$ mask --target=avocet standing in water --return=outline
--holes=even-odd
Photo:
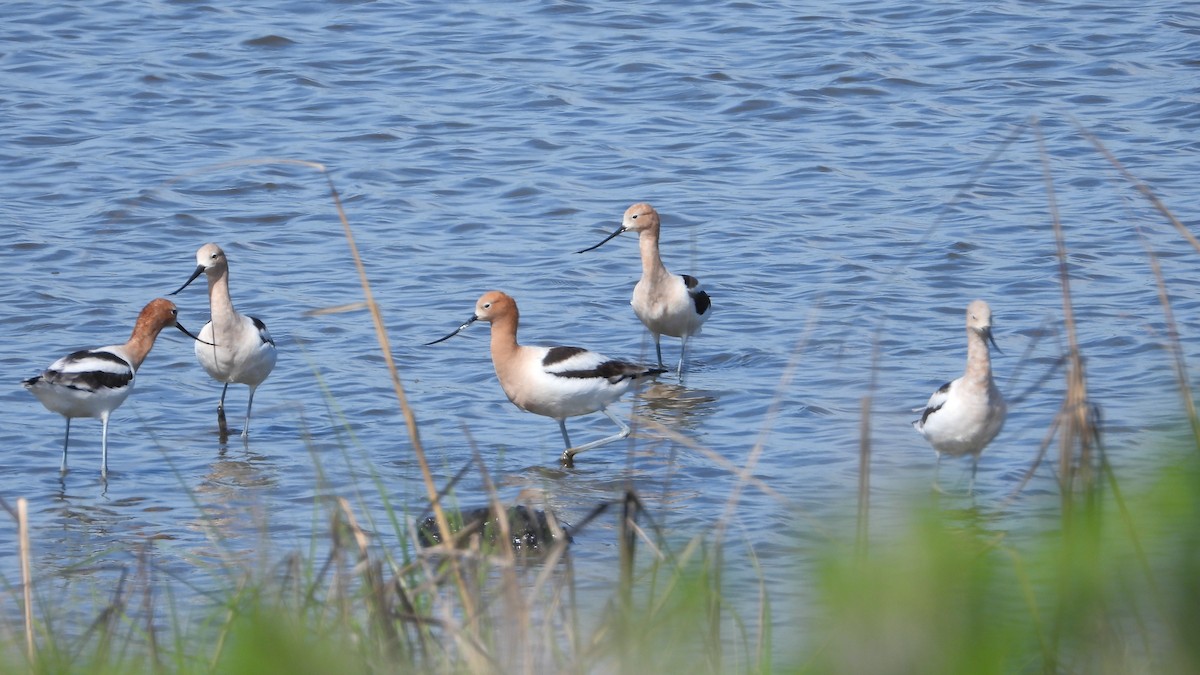
[[[67,418],[60,472],[67,473],[70,422],[73,418],[98,417],[102,423],[102,452],[101,477],[107,478],[107,435],[110,414],[126,400],[133,388],[137,371],[152,348],[157,337],[163,328],[173,326],[192,338],[197,339],[178,322],[176,306],[169,300],[158,298],[146,305],[139,315],[129,340],[124,344],[77,351],[55,361],[42,374],[24,381],[24,386],[35,395],[46,408]]]
[[[682,379],[688,338],[699,333],[703,324],[711,315],[711,300],[696,277],[671,274],[664,265],[659,252],[660,216],[649,203],[638,203],[629,207],[624,213],[622,225],[600,243],[577,252],[582,253],[596,249],[626,231],[638,233],[643,272],[634,289],[631,304],[635,313],[654,337],[659,368],[664,368],[660,339],[662,335],[681,338],[681,353],[676,376]]]
[[[472,317],[449,335],[426,344],[431,345],[449,339],[479,319],[491,323],[491,355],[497,376],[508,399],[522,410],[553,418],[558,421],[565,446],[561,461],[570,467],[576,454],[627,437],[630,433],[630,427],[606,408],[627,391],[635,380],[663,373],[663,369],[646,367],[612,359],[579,347],[560,346],[552,347],[519,345],[517,341],[519,314],[515,300],[503,292],[491,290],[478,300]],[[588,414],[601,411],[620,427],[618,434],[572,447],[565,424],[565,418]]]
[[[264,322],[257,318],[240,314],[234,309],[229,290],[229,264],[225,253],[216,243],[208,243],[199,248],[196,255],[197,266],[190,278],[171,295],[178,294],[201,274],[206,274],[208,284],[211,320],[201,328],[200,338],[204,343],[197,342],[195,354],[203,369],[214,379],[224,384],[217,411],[220,435],[224,437],[228,435],[224,407],[225,396],[230,383],[246,384],[250,387],[244,427],[241,436],[247,438],[254,395],[257,388],[271,373],[277,358],[276,346]]]
[[[975,300],[967,307],[966,318],[968,350],[966,368],[962,376],[942,386],[931,396],[919,419],[913,422],[913,426],[930,442],[938,456],[938,469],[943,454],[954,456],[972,455],[973,460],[970,487],[972,491],[980,454],[1002,428],[1006,415],[1006,405],[994,381],[990,361],[988,342],[995,343],[992,333],[992,315],[988,304],[982,300]],[[935,489],[937,486],[937,469],[935,469]]]

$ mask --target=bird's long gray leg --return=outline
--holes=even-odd
[[[569,447],[563,454],[563,461],[568,464],[573,461],[573,455],[625,438],[631,434],[631,428],[620,419],[610,412],[606,407],[600,410],[618,425],[620,430],[617,434],[584,444],[580,446],[572,448]]]
[[[107,439],[109,419],[109,413],[107,412],[101,416],[102,424],[102,464],[101,475],[105,480],[107,476]]]
[[[228,432],[224,407],[224,402],[228,387],[228,383],[226,383],[223,388],[221,397],[219,401],[217,413],[218,421],[219,433],[222,439],[226,438],[228,436]]]
[[[68,453],[69,437],[71,418],[67,416],[66,421],[66,428],[60,470],[60,474],[65,474],[67,471]]]
[[[252,404],[257,385],[251,385],[249,391],[249,398],[247,406],[246,417],[242,435],[241,433],[243,439],[248,438],[248,432],[249,428]]]

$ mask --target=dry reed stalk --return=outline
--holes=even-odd
[[[365,302],[371,316],[383,358],[405,421],[413,451],[416,457],[438,526],[444,532],[450,532],[448,520],[438,497],[438,493],[429,464],[421,443],[415,414],[409,404],[393,357],[387,332],[380,309],[374,298],[364,265],[338,191],[326,166],[318,162],[281,158],[261,158],[217,164],[174,178],[168,184],[176,182],[189,175],[235,166],[279,164],[306,167],[317,171],[324,177],[350,250],[365,298]],[[453,546],[446,543],[444,549],[469,621],[475,614],[475,607],[458,565]],[[359,307],[356,303],[345,306]]]
[[[1184,352],[1162,269],[1156,252],[1141,227],[1135,225],[1135,230],[1146,251],[1149,265],[1156,282],[1157,292],[1167,330],[1167,344],[1171,354],[1176,381],[1192,432],[1194,445],[1200,451],[1200,423],[1190,386]],[[1100,451],[1100,468],[1106,478],[1133,545],[1136,558],[1149,586],[1150,592],[1159,606],[1164,606],[1164,595],[1158,584],[1158,577],[1151,568],[1149,560],[1123,496],[1114,471],[1104,452],[1102,444],[1098,444]],[[1135,187],[1151,204],[1196,250],[1200,252],[1200,242],[1174,215],[1145,182],[1134,176],[1096,136],[1076,119],[1071,118],[1072,124],[1118,172],[1121,176]],[[1148,632],[1139,620],[1144,646],[1149,644]],[[1168,622],[1169,629],[1175,627]],[[1186,642],[1188,638],[1180,636]]]
[[[1186,363],[1177,324],[1175,320],[1165,280],[1158,257],[1148,240],[1140,228],[1135,228],[1146,250],[1149,264],[1156,281],[1158,296],[1162,309],[1167,330],[1167,343],[1172,356],[1175,375],[1181,398],[1187,414],[1197,449],[1200,449],[1200,425],[1194,400],[1191,393]]]
[[[554,543],[542,562],[541,569],[532,587],[534,597],[540,596],[562,562],[566,569],[563,580],[553,588],[551,606],[559,608],[563,615],[563,625],[571,658],[578,662],[583,651],[576,598],[573,570],[571,559],[567,554],[569,545],[566,539],[565,533],[551,512],[547,511],[554,539]],[[603,513],[611,506],[611,502],[604,502],[597,506],[573,527],[572,532],[582,531],[590,522]],[[562,597],[564,588],[568,597],[564,601]],[[554,640],[547,638],[547,644],[556,644]],[[547,622],[547,631],[551,630],[550,622]]]
[[[651,418],[639,416],[640,423],[644,428],[649,429],[662,436],[674,444],[693,451],[709,460],[715,465],[738,477],[740,481],[754,486],[764,494],[773,498],[787,506],[791,506],[789,500],[763,480],[747,473],[743,469],[724,457],[708,448],[701,446],[693,439]],[[809,520],[816,529],[821,530],[821,524],[815,520]]]
[[[1151,189],[1146,184],[1131,173],[1107,148],[1100,140],[1076,119],[1070,118],[1076,128],[1121,174],[1128,181],[1157,209],[1196,250],[1200,253],[1200,241],[1173,214]]]
[[[394,652],[400,645],[399,636],[391,619],[393,613],[387,586],[383,581],[381,562],[371,560],[369,548],[370,538],[358,523],[348,500],[339,496],[336,500],[338,513],[345,526],[352,533],[357,549],[357,562],[355,568],[362,580],[367,594],[368,621],[382,637],[385,645]],[[339,527],[336,519],[333,527]]]
[[[1043,176],[1055,239],[1063,307],[1065,332],[1068,339],[1066,396],[1059,414],[1063,418],[1060,439],[1059,474],[1062,489],[1065,517],[1070,515],[1071,496],[1077,481],[1086,489],[1095,485],[1092,473],[1093,445],[1096,434],[1087,395],[1087,386],[1084,365],[1079,345],[1070,286],[1070,276],[1064,235],[1043,135],[1040,125],[1035,118],[1033,124],[1043,172]],[[1078,462],[1074,455],[1078,446]]]
[[[23,598],[24,627],[27,655],[31,667],[35,665],[37,661],[33,622],[32,605],[31,552],[28,527],[27,508],[27,500],[23,497],[17,499],[17,513],[19,548]]]
[[[515,554],[513,550],[511,528],[508,517],[508,511],[501,501],[476,445],[472,441],[471,446],[474,461],[479,470],[484,489],[499,526],[502,542],[497,548],[502,563],[501,567],[503,595],[506,603],[503,626],[515,626],[515,635],[513,640],[502,639],[502,643],[519,649],[522,657],[522,671],[531,674],[535,671],[534,662],[527,628],[530,620],[529,606],[523,600],[520,590],[515,567]]]
[[[735,516],[742,492],[749,483],[762,485],[761,481],[754,480],[753,473],[765,449],[767,440],[781,409],[784,397],[790,386],[809,338],[814,328],[818,306],[812,309],[806,323],[806,330],[797,342],[781,375],[771,403],[765,415],[754,445],[751,449],[743,466],[737,467],[729,464],[736,479],[722,514],[717,521],[713,536],[714,547],[712,568],[711,589],[707,599],[709,603],[709,638],[707,645],[712,663],[720,663],[720,658],[721,577],[723,568],[724,536],[726,528]]]
[[[636,495],[630,490],[625,493],[618,529],[619,578],[618,582],[619,624],[618,642],[620,653],[621,672],[626,674],[638,672],[636,664],[631,661],[633,637],[631,633],[632,623],[632,597],[637,535],[636,530],[636,522],[641,504]]]
[[[375,301],[362,259],[356,244],[350,223],[345,213],[339,194],[330,174],[322,166],[321,171],[325,177],[347,240],[369,311],[373,321],[383,358],[405,421],[414,453],[417,459],[439,526],[449,533],[448,521],[439,499],[435,482],[420,440],[415,414],[408,403],[405,391],[400,379],[398,368],[393,357],[387,332],[379,306]],[[468,614],[474,614],[473,607],[468,606]],[[454,560],[451,548],[449,558]]]
[[[1178,330],[1174,317],[1161,268],[1157,256],[1140,227],[1135,227],[1137,232],[1147,252],[1152,271],[1156,280],[1159,298],[1168,330],[1168,343],[1172,352],[1176,377],[1183,402],[1188,415],[1197,449],[1200,449],[1200,424],[1191,391]],[[1200,242],[1144,182],[1131,173],[1111,152],[1104,143],[1077,120],[1070,118],[1076,129],[1114,166],[1124,179],[1131,183],[1151,204],[1196,250],[1200,252]]]
[[[1063,319],[1068,346],[1067,354],[1066,393],[1056,420],[1060,433],[1059,470],[1062,528],[1067,544],[1059,561],[1057,603],[1048,646],[1044,651],[1044,668],[1051,673],[1059,668],[1059,651],[1063,632],[1070,624],[1069,615],[1080,611],[1072,586],[1078,568],[1099,557],[1097,525],[1100,513],[1098,484],[1093,474],[1093,452],[1099,440],[1099,432],[1088,396],[1084,362],[1079,345],[1070,286],[1070,274],[1064,235],[1042,129],[1035,118],[1033,123],[1055,240],[1064,315]],[[1082,492],[1084,509],[1076,516],[1075,501],[1076,487]],[[1101,611],[1094,617],[1098,625],[1105,625],[1109,618]]]

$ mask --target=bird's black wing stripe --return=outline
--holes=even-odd
[[[640,377],[664,373],[665,369],[649,368],[621,361],[609,360],[592,369],[557,372],[553,374],[561,377],[586,379],[591,378],[606,378],[611,384],[616,384],[626,379],[635,379]]]
[[[275,343],[269,336],[265,323],[256,317],[249,317],[255,326],[260,332],[260,336],[264,344],[270,344],[274,347]]]
[[[116,373],[105,371],[92,371],[73,374],[71,383],[65,386],[76,389],[92,391],[102,388],[118,389],[127,386],[134,378],[132,370],[121,373]]]
[[[923,426],[929,417],[929,416],[941,409],[945,402],[936,406],[928,407],[923,412],[920,422]],[[946,394],[949,390],[952,382],[947,382],[938,389],[934,394]]]
[[[69,355],[67,359],[73,361],[77,361],[92,358],[100,360],[113,362],[125,367],[130,367],[130,364],[123,358],[111,352],[95,350],[85,350],[77,351]]]
[[[548,367],[567,360],[588,350],[579,347],[557,346],[549,349],[543,360],[543,366]]]
[[[706,313],[711,306],[711,301],[709,296],[704,290],[696,290],[699,286],[699,279],[686,274],[681,275],[690,294],[698,314],[702,315]]]

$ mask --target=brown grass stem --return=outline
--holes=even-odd
[[[1117,169],[1119,173],[1137,189],[1175,228],[1196,250],[1200,253],[1200,241],[1174,215],[1149,187],[1149,186],[1131,173],[1093,133],[1072,117],[1071,121],[1079,132]]]
[[[1079,347],[1070,283],[1070,274],[1066,244],[1044,137],[1040,124],[1035,118],[1033,123],[1055,240],[1061,292],[1063,301],[1063,318],[1068,347],[1067,392],[1060,414],[1065,416],[1066,424],[1061,427],[1059,465],[1064,507],[1064,517],[1069,517],[1071,497],[1077,477],[1085,488],[1094,484],[1091,474],[1092,450],[1090,426],[1090,411],[1083,360]],[[1076,465],[1074,448],[1077,441],[1080,455]]]
[[[449,523],[438,497],[438,491],[428,462],[421,443],[415,414],[408,402],[392,352],[387,332],[380,309],[375,300],[367,274],[339,193],[330,173],[325,165],[317,162],[284,158],[259,158],[210,165],[175,177],[167,181],[168,185],[178,182],[187,177],[226,168],[244,166],[285,165],[305,167],[315,170],[324,177],[351,253],[381,350],[406,426],[414,454],[417,460],[438,526],[444,532],[450,532]],[[458,567],[452,544],[445,543],[445,551],[468,617],[475,616],[474,605]]]
[[[480,455],[478,447],[472,440],[471,449],[475,465],[478,467],[483,486],[501,533],[493,550],[502,562],[501,569],[503,594],[506,604],[504,615],[508,620],[505,625],[514,627],[516,635],[513,640],[503,642],[516,645],[524,659],[521,671],[532,674],[535,670],[531,649],[526,648],[529,643],[529,635],[528,628],[530,621],[529,609],[521,594],[515,567],[515,557],[511,527],[506,506],[501,502],[498,492]]]
[[[373,321],[377,339],[404,419],[411,443],[438,525],[442,532],[450,533],[449,522],[438,496],[438,490],[420,440],[415,414],[408,402],[391,349],[386,327],[379,307],[374,298],[364,264],[354,238],[353,231],[345,211],[338,191],[328,171],[321,167],[321,171],[325,178],[355,264],[368,308]],[[467,616],[471,621],[476,614],[473,598],[467,588],[457,561],[452,544],[445,544],[447,556]]]
[[[1178,388],[1191,427],[1196,448],[1200,451],[1200,425],[1194,400],[1191,394],[1187,368],[1177,324],[1175,319],[1161,266],[1157,255],[1141,228],[1134,226],[1146,251],[1150,267],[1156,281],[1158,297],[1163,313],[1167,331],[1167,346],[1171,354]]]
[[[651,418],[639,416],[642,427],[661,435],[671,442],[691,450],[703,456],[716,465],[735,475],[739,475],[740,479],[760,490],[763,494],[773,497],[782,503],[790,505],[790,501],[783,495],[762,480],[744,472],[742,468],[712,450],[699,445],[695,440]],[[813,524],[819,524],[814,519]]]
[[[621,672],[627,674],[638,672],[632,659],[634,642],[633,627],[633,592],[637,534],[636,523],[641,505],[640,501],[632,491],[627,491],[624,498],[618,529],[618,548],[619,564],[618,597],[620,619],[618,623],[620,630],[618,641],[620,645]]]

